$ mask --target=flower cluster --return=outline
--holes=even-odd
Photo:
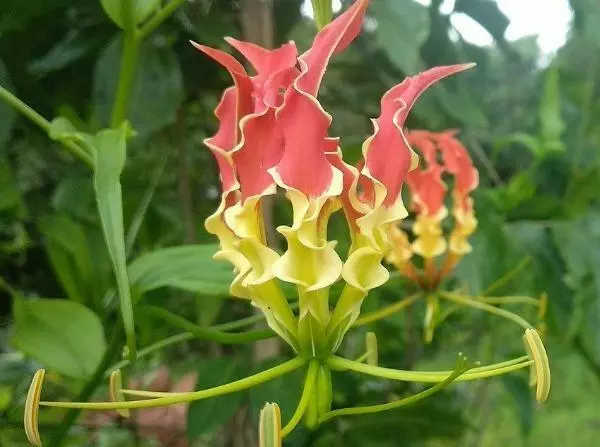
[[[411,242],[408,234],[397,226],[390,226],[388,235],[393,242],[393,247],[387,255],[385,259],[421,287],[434,288],[444,276],[451,272],[461,258],[473,250],[467,239],[476,230],[477,222],[474,213],[473,200],[470,195],[478,185],[478,172],[474,166],[467,150],[456,137],[456,131],[448,131],[437,133],[424,130],[414,130],[406,133],[408,142],[421,156],[422,164],[407,175],[407,182],[411,203],[410,207],[415,214],[415,220],[411,229],[415,239]],[[448,217],[447,199],[451,195],[453,227],[446,240],[441,223]],[[415,254],[423,258],[424,272],[418,270],[411,259]],[[433,260],[448,252],[442,265],[438,267]],[[450,192],[444,178],[449,178],[453,184]]]
[[[327,132],[332,119],[316,98],[330,58],[348,46],[358,34],[369,1],[359,0],[317,35],[311,48],[299,56],[292,41],[273,51],[232,39],[225,39],[255,67],[256,75],[250,76],[238,61],[225,52],[195,44],[198,49],[225,67],[233,79],[234,85],[225,91],[216,112],[220,125],[217,133],[205,141],[219,165],[222,193],[219,209],[206,222],[207,229],[219,237],[222,249],[216,256],[230,261],[238,272],[231,286],[231,295],[249,299],[265,313],[270,326],[299,353],[306,355],[328,354],[336,349],[345,333],[358,316],[361,304],[368,291],[385,283],[390,275],[380,262],[390,246],[385,228],[408,215],[401,198],[402,185],[410,170],[416,168],[418,160],[403,129],[406,118],[419,95],[438,80],[469,68],[471,64],[437,67],[407,79],[387,91],[382,98],[380,116],[373,120],[374,132],[363,144],[363,159],[358,168],[347,164],[343,159],[339,139],[330,137]],[[276,228],[287,240],[287,249],[282,256],[266,245],[261,203],[265,196],[275,194],[277,187],[283,189],[293,208],[293,223]],[[335,250],[335,241],[327,241],[327,226],[330,215],[342,207],[352,235],[352,247],[344,263]],[[297,285],[301,314],[296,321],[282,293],[278,280]],[[341,278],[345,281],[345,288],[334,310],[330,314],[328,289]]]

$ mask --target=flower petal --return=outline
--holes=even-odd
[[[297,85],[298,89],[316,97],[323,76],[330,58],[334,53],[338,53],[342,51],[356,38],[360,31],[363,18],[370,0],[357,0],[351,7],[322,29],[314,39],[312,47],[299,57],[302,71]]]
[[[403,131],[403,127],[408,114],[419,96],[428,88],[443,78],[467,69],[473,66],[473,64],[462,64],[459,65],[436,67],[406,79],[400,84],[390,89],[383,97],[381,101],[381,116],[374,122],[375,131],[364,151],[365,165],[368,175],[382,183],[387,191],[383,205],[388,207],[396,202],[400,193],[403,181],[410,169],[416,165],[417,159],[409,144]]]
[[[243,202],[251,196],[275,193],[275,184],[272,177],[267,170],[274,167],[281,158],[283,149],[283,135],[277,123],[274,109],[267,109],[261,114],[253,114],[243,119],[241,123],[242,131],[242,140],[233,153],[233,159],[236,167],[240,185],[241,198]]]

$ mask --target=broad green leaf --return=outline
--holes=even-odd
[[[14,302],[13,312],[14,318],[14,324],[10,340],[12,346],[35,359],[48,369],[71,377],[82,378],[89,377],[95,370],[103,356],[106,346],[103,328],[97,316],[83,305],[70,301],[58,299],[28,299],[16,298]]]
[[[45,239],[44,243],[46,251],[49,257],[54,271],[58,277],[69,299],[75,301],[86,304],[98,291],[94,284],[94,267],[85,232],[79,224],[65,215],[57,215],[55,216],[48,216],[41,219],[38,226]]]
[[[130,356],[134,360],[136,352],[135,328],[128,276],[127,272],[122,197],[120,178],[126,159],[126,139],[130,130],[126,124],[117,129],[105,130],[100,132],[94,137],[93,142],[96,152],[94,183],[97,204],[106,243],[113,267],[120,299],[120,307],[125,329]]]
[[[429,36],[430,22],[428,9],[412,0],[380,0],[371,4],[370,12],[377,23],[375,31],[375,36],[378,44],[386,54],[391,62],[402,71],[407,74],[415,74],[425,68],[418,52]]]
[[[0,101],[0,152],[2,151],[4,144],[8,141],[16,116],[14,109],[3,101]],[[10,81],[8,73],[2,61],[0,59],[0,86],[9,89],[12,87]]]
[[[137,25],[142,22],[150,16],[150,14],[156,11],[160,4],[161,0],[101,0],[102,7],[111,20],[119,26],[119,27],[124,28],[122,13],[122,5],[124,1],[132,1],[133,7],[134,20]]]
[[[214,260],[213,255],[219,250],[217,245],[190,245],[160,249],[143,255],[133,261],[129,267],[129,275],[131,283],[139,295],[161,287],[171,287],[207,295],[228,295],[230,284],[233,278],[231,267],[227,262]]]
[[[195,439],[204,434],[210,433],[221,426],[232,417],[244,397],[244,393],[233,393],[217,397],[193,402],[189,405],[187,420],[187,433],[190,440]],[[247,371],[236,359],[223,357],[201,362],[198,373],[197,391],[221,385],[242,378]]]
[[[161,129],[175,121],[177,111],[183,99],[183,83],[181,70],[177,56],[170,47],[160,46],[153,40],[148,40],[143,43],[141,48],[131,95],[128,118],[136,132],[141,136],[147,135]],[[119,64],[121,56],[122,46],[120,38],[115,38],[102,52],[95,68],[93,94],[93,108],[96,118],[103,124],[108,124],[116,92],[118,81],[118,70],[114,70]]]

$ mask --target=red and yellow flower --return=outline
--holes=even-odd
[[[363,160],[358,168],[344,162],[338,138],[331,137],[328,132],[332,118],[323,108],[317,98],[322,80],[331,57],[343,50],[358,36],[369,0],[358,0],[351,7],[318,33],[311,48],[299,56],[292,41],[273,51],[232,39],[225,39],[248,60],[257,74],[250,75],[236,59],[222,51],[195,44],[198,49],[225,67],[233,78],[233,86],[225,90],[215,114],[221,123],[216,134],[204,141],[217,159],[222,186],[221,200],[218,209],[206,222],[207,229],[219,237],[222,247],[217,257],[230,261],[238,272],[230,288],[233,295],[249,299],[266,313],[270,326],[296,349],[302,351],[301,340],[310,340],[309,346],[314,350],[316,344],[334,347],[358,315],[362,301],[370,289],[381,286],[390,276],[381,261],[391,245],[385,228],[408,215],[401,197],[402,185],[410,170],[417,166],[417,158],[403,129],[408,114],[421,93],[441,79],[469,68],[470,64],[438,67],[408,78],[385,93],[382,99],[380,116],[373,120],[374,132],[363,144]],[[281,256],[267,245],[261,211],[262,198],[276,193],[278,187],[284,191],[293,208],[293,222],[276,228],[287,240],[287,249]],[[352,234],[352,246],[345,263],[335,250],[336,242],[327,240],[327,226],[330,215],[342,207]],[[297,285],[301,314],[296,321],[279,286],[279,280]],[[341,278],[346,282],[345,289],[332,315],[329,309],[329,288]],[[469,214],[462,206],[456,211],[466,225]],[[457,233],[454,245],[459,247],[464,239]],[[458,155],[454,164],[462,168]],[[469,206],[468,198],[460,201]]]
[[[407,233],[396,226],[389,227],[389,236],[394,242],[392,250],[387,254],[387,260],[420,285],[435,286],[443,276],[450,272],[461,258],[472,250],[467,238],[476,230],[477,222],[474,214],[473,201],[470,195],[478,185],[478,172],[474,166],[467,150],[457,138],[455,130],[438,133],[422,130],[406,131],[408,141],[421,157],[422,161],[421,165],[407,174],[407,182],[411,202],[410,206],[415,215],[415,220],[411,229],[415,240],[411,242]],[[442,228],[442,222],[448,217],[447,197],[451,195],[453,227],[447,238]],[[412,263],[411,258],[416,254],[423,258],[425,271],[423,276]],[[447,252],[448,253],[442,266],[438,268],[433,260]],[[445,179],[450,179],[453,184],[450,192]]]

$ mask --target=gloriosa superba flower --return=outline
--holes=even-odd
[[[435,288],[443,278],[451,272],[461,258],[473,250],[467,239],[476,229],[477,225],[471,193],[478,185],[478,171],[474,166],[467,150],[455,136],[456,131],[448,131],[436,133],[423,130],[406,131],[407,140],[421,157],[422,164],[407,174],[407,182],[410,199],[410,207],[416,217],[410,229],[415,237],[411,243],[407,232],[395,225],[390,227],[388,235],[392,241],[392,249],[386,254],[386,259],[408,278],[423,288]],[[453,227],[446,240],[442,224],[449,215],[445,200],[451,195]],[[423,271],[419,271],[411,261],[415,254],[423,260]],[[434,261],[448,252],[440,267]],[[444,179],[449,177],[452,182],[451,193]]]
[[[246,58],[257,74],[251,76],[231,54],[194,43],[195,47],[227,69],[234,84],[225,90],[215,112],[220,124],[217,133],[204,141],[218,163],[222,192],[218,209],[206,222],[207,229],[219,238],[221,248],[215,257],[230,262],[236,271],[230,291],[233,296],[248,300],[264,313],[268,326],[295,351],[297,357],[278,366],[225,385],[191,393],[161,393],[121,389],[113,372],[110,391],[114,402],[39,402],[44,373],[36,374],[27,400],[25,426],[30,442],[41,446],[37,425],[38,405],[96,410],[145,408],[187,402],[242,390],[305,366],[306,376],[302,397],[291,420],[282,429],[278,405],[268,403],[262,411],[260,432],[261,446],[281,445],[281,439],[291,432],[302,419],[310,429],[336,416],[398,408],[428,396],[456,380],[475,380],[529,367],[539,400],[546,399],[550,383],[548,360],[538,333],[523,319],[516,321],[526,329],[525,342],[528,355],[488,366],[473,366],[461,354],[453,371],[406,371],[377,367],[377,343],[374,333],[368,333],[366,354],[354,362],[335,355],[348,329],[380,318],[376,315],[359,317],[361,305],[369,291],[387,282],[390,273],[382,264],[385,256],[396,265],[408,262],[411,256],[399,255],[397,223],[409,215],[400,196],[405,179],[413,195],[411,206],[420,212],[413,229],[418,238],[406,249],[428,259],[445,250],[436,226],[446,213],[438,198],[440,169],[431,152],[423,148],[419,132],[405,132],[405,121],[416,100],[426,89],[441,79],[470,68],[472,64],[437,67],[408,78],[382,95],[380,116],[372,120],[374,130],[362,146],[363,160],[355,167],[344,162],[339,139],[328,135],[332,119],[316,98],[330,58],[345,49],[359,34],[369,0],[358,0],[316,35],[312,47],[299,56],[293,41],[273,50],[230,38],[225,40]],[[347,370],[384,378],[437,384],[420,393],[382,406],[331,410],[331,370]],[[456,176],[453,213],[457,224],[449,242],[451,255],[462,255],[470,250],[466,239],[476,226],[469,194],[478,180],[465,150],[444,153],[445,168]],[[283,190],[293,209],[293,222],[276,229],[287,240],[287,248],[282,255],[267,245],[262,210],[265,198]],[[336,242],[327,240],[329,216],[341,209],[347,220],[352,242],[344,263],[335,249]],[[289,283],[296,287],[299,309],[296,315],[280,284]],[[330,305],[329,288],[340,280],[346,283],[334,307]],[[428,167],[417,170],[418,158],[410,143],[419,148]],[[441,135],[450,146],[456,146],[451,133]],[[129,395],[145,399],[125,401]],[[384,308],[378,315],[385,316],[391,313]]]

